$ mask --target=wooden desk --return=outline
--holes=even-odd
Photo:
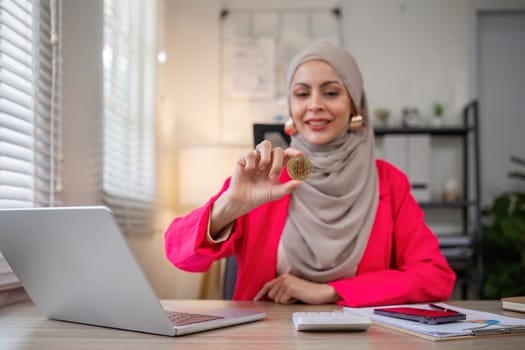
[[[167,337],[50,320],[46,319],[29,301],[0,308],[0,349],[114,349],[146,349],[150,350],[161,349],[217,349],[262,349],[266,350],[283,349],[379,349],[397,350],[442,349],[525,349],[525,335],[497,336],[439,342],[435,342],[404,334],[373,324],[367,332],[296,332],[291,321],[291,313],[295,311],[313,310],[318,311],[331,311],[339,308],[333,305],[312,306],[304,305],[283,306],[267,302],[259,303],[244,303],[214,300],[189,300],[185,301],[164,301],[166,308],[173,309],[178,304],[184,306],[195,304],[221,307],[231,305],[260,309],[267,313],[266,319],[252,323],[179,337]],[[508,316],[525,318],[525,314],[502,311],[500,301],[459,301],[450,303],[458,306],[503,314]]]

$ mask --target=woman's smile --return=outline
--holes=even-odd
[[[326,130],[329,126],[331,122],[331,120],[321,119],[310,119],[303,122],[313,131],[322,131]]]

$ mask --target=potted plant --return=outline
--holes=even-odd
[[[390,114],[390,113],[389,109],[385,108],[379,108],[375,110],[374,113],[378,122],[378,125],[376,126],[387,126]]]
[[[483,255],[485,274],[484,297],[488,299],[497,299],[510,296],[525,295],[525,192],[517,191],[503,193],[494,199],[493,205],[483,214],[488,215],[488,221],[483,227]],[[525,182],[525,172],[520,170],[510,171],[509,176]],[[515,157],[511,157],[511,161],[520,166],[525,167],[525,160]]]
[[[433,120],[432,118],[433,125],[437,126],[441,126],[443,122],[443,118],[444,108],[443,104],[439,102],[435,102],[433,106]]]

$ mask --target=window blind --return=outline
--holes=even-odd
[[[61,146],[60,79],[59,68],[60,46],[58,41],[59,15],[59,4],[52,0],[0,0],[0,208],[13,207],[52,206],[61,203],[56,195],[61,189]],[[11,287],[17,284],[16,278],[0,254],[0,290]]]
[[[126,233],[150,233],[153,228],[153,213],[155,193],[155,138],[156,88],[157,20],[161,7],[157,0],[104,0],[104,50],[103,54],[104,70],[104,122],[103,191],[104,201],[113,211],[119,223]]]

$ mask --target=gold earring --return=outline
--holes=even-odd
[[[285,122],[284,127],[284,132],[288,135],[290,136],[295,134],[297,132],[295,126],[293,119],[291,117]]]
[[[350,122],[348,128],[349,132],[355,131],[360,129],[363,127],[364,123],[363,117],[360,115],[355,115],[350,118]]]

